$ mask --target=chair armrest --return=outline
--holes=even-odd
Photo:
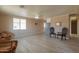
[[[12,40],[11,43],[11,52],[15,52],[17,45],[18,41],[16,40]]]

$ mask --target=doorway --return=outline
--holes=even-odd
[[[77,20],[72,20],[71,23],[71,34],[77,34]]]
[[[70,18],[70,35],[74,37],[77,37],[77,16],[75,15],[71,15]]]
[[[49,32],[50,27],[50,23],[45,22],[44,25],[44,32],[46,35],[50,35],[49,34],[50,30]]]

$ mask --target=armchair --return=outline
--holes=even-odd
[[[50,38],[52,34],[56,37],[56,34],[53,26],[52,28],[51,26],[50,31]]]
[[[63,29],[62,27],[62,32],[58,32],[57,35],[57,39],[59,35],[60,37],[61,35],[61,41],[65,36],[65,40],[66,40],[66,36],[67,36],[68,29],[64,27]]]

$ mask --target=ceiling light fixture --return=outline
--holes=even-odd
[[[39,19],[39,16],[35,16],[35,19]]]
[[[24,5],[20,5],[20,8],[24,8]]]

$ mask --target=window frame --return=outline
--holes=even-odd
[[[26,24],[27,20],[26,22],[26,18],[20,18],[14,17],[13,16],[13,20],[12,25],[13,23],[12,29],[15,30],[26,30],[27,29]],[[20,21],[23,20],[25,20],[25,29],[22,29],[21,24],[24,23]],[[16,29],[14,27],[14,23],[17,23],[18,23],[18,27],[20,28]],[[14,19],[14,18],[17,19],[19,19],[19,22],[15,22],[17,21],[14,22]]]

